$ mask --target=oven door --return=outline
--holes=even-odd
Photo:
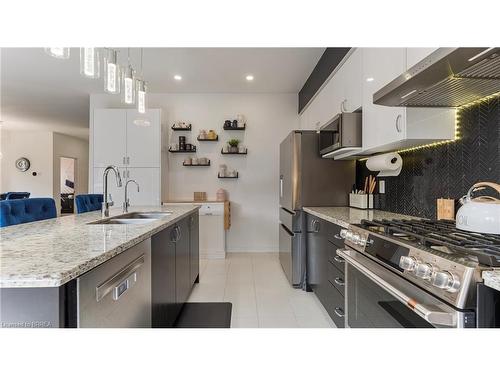
[[[337,250],[337,254],[345,259],[346,291],[345,295],[346,315],[346,326],[354,328],[415,328],[456,327],[460,326],[463,319],[463,313],[454,309],[381,265],[356,251],[347,248]]]

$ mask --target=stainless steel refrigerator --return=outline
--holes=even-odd
[[[348,206],[348,194],[355,180],[355,161],[339,161],[321,158],[319,152],[319,141],[317,131],[303,131],[297,130],[292,132],[280,143],[280,182],[279,191],[280,195],[279,256],[282,267],[288,279],[293,286],[299,288],[305,286],[306,272],[306,240],[305,217],[302,208],[308,206]]]

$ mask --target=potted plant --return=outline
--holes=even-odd
[[[237,153],[238,151],[238,146],[240,142],[240,140],[238,139],[232,139],[228,141],[229,148],[229,152],[233,153]]]

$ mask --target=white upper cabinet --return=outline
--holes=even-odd
[[[409,69],[436,50],[439,48],[407,48],[407,69]]]
[[[363,49],[357,47],[353,52],[345,64],[341,67],[337,73],[337,90],[341,93],[337,94],[340,98],[340,104],[343,112],[353,112],[359,110],[362,105],[362,94],[363,86],[361,77],[363,70]]]
[[[398,142],[405,138],[406,126],[405,112],[404,108],[384,106],[373,104],[373,94],[406,70],[406,49],[402,48],[364,48],[363,53],[363,92],[362,115],[363,126],[362,137],[363,151],[376,150],[385,146]]]
[[[111,165],[122,166],[126,164],[126,141],[127,137],[126,118],[126,111],[119,109],[95,109],[93,113],[92,142],[93,157],[94,163],[93,167],[104,167]]]
[[[355,49],[344,63],[323,87],[309,104],[305,111],[301,115],[300,123],[302,129],[317,130],[338,114],[342,112],[352,112],[359,109],[362,104],[362,83],[361,79],[362,73],[362,49]]]
[[[160,167],[160,152],[161,148],[160,109],[149,109],[146,114],[139,114],[134,108],[127,110],[127,137],[126,148],[127,157],[126,161],[128,166],[133,167]],[[149,121],[149,125],[145,126],[137,125],[137,119]]]
[[[362,154],[372,154],[378,152],[391,151],[454,138],[455,130],[455,110],[447,108],[417,108],[391,107],[373,104],[373,94],[403,73],[408,69],[407,56],[408,52],[406,48],[365,48],[363,52],[363,139]],[[412,58],[419,61],[433,51],[430,49],[420,49],[411,53]]]

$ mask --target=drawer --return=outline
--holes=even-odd
[[[331,242],[339,248],[343,248],[344,246],[344,240],[340,237],[340,233],[343,228],[342,227],[332,223],[328,223],[328,231],[327,236],[329,241]]]
[[[345,278],[344,273],[331,263],[329,261],[328,266],[328,281],[343,295],[345,295]]]
[[[330,262],[336,267],[343,273],[344,273],[345,265],[345,260],[338,256],[336,252],[339,248],[342,249],[345,247],[339,247],[329,242],[328,257]]]
[[[333,321],[338,328],[344,328],[345,324],[344,316],[345,314],[345,297],[340,293],[338,291],[333,285],[330,285],[330,289],[328,295],[328,300],[325,306],[324,306]]]

